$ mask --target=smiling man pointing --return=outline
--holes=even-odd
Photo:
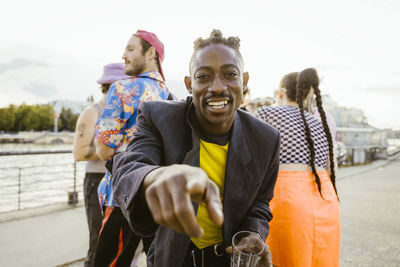
[[[246,112],[238,110],[243,98],[243,90],[247,85],[249,74],[243,71],[243,60],[239,50],[239,39],[235,37],[224,38],[219,30],[213,30],[209,38],[195,40],[193,56],[190,61],[190,77],[185,77],[185,83],[192,96],[181,102],[157,101],[142,103],[139,108],[137,133],[125,153],[116,156],[113,168],[115,192],[114,197],[134,231],[142,237],[155,236],[147,256],[148,266],[220,266],[230,266],[230,256],[225,252],[230,250],[232,236],[239,231],[245,230],[253,232],[264,240],[268,234],[268,222],[272,217],[268,204],[272,196],[278,170],[279,144],[279,132]]]

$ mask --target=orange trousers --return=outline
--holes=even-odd
[[[327,171],[318,172],[321,182],[322,198],[319,192],[312,172],[284,171],[279,171],[273,198],[270,203],[270,207],[273,215],[273,219],[270,223],[270,231],[266,242],[270,249],[272,256],[273,264],[279,267],[291,267],[295,266],[308,267],[335,267],[339,266],[340,245],[340,219],[338,201]]]

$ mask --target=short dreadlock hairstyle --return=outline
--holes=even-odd
[[[209,37],[205,39],[204,39],[200,37],[194,41],[194,51],[190,61],[190,67],[192,62],[193,58],[197,51],[206,47],[212,44],[222,44],[230,48],[234,49],[237,54],[240,58],[243,63],[243,59],[240,50],[239,51],[240,45],[240,41],[239,37],[234,37],[232,36],[227,38],[223,36],[222,32],[220,30],[214,29],[213,29]]]

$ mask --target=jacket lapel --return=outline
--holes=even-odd
[[[182,164],[186,164],[192,166],[199,167],[200,165],[200,141],[195,129],[191,122],[191,113],[193,106],[193,104],[187,100],[189,104],[188,112],[187,112],[186,116],[186,120],[191,129],[192,139],[192,147],[188,153],[186,154],[182,163]]]
[[[200,141],[192,124],[190,121],[190,108],[191,104],[189,103],[190,106],[186,115],[186,122],[190,125],[192,134],[192,147],[189,152],[188,151],[183,160],[182,164],[186,164],[191,166],[200,167]],[[182,248],[180,252],[183,256],[179,265],[182,265],[185,253],[188,249],[190,241],[190,237],[186,235],[182,235],[175,232],[174,239],[175,237],[174,241],[178,246]],[[198,203],[192,202],[196,215],[198,208]],[[169,230],[172,231],[174,230]]]
[[[226,166],[224,190],[223,204],[224,220],[223,233],[225,241],[229,243],[232,236],[232,233],[239,224],[243,217],[248,208],[250,199],[249,194],[251,194],[254,179],[252,174],[249,170],[248,164],[251,160],[251,154],[248,147],[246,139],[245,131],[242,127],[240,117],[237,111],[232,131],[232,134],[229,146]]]

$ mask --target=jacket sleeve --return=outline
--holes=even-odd
[[[147,174],[160,166],[163,146],[160,135],[152,123],[151,118],[150,109],[148,103],[144,102],[139,107],[137,121],[137,131],[133,139],[128,146],[126,152],[116,155],[114,159],[113,170],[113,175],[114,199],[118,204],[125,217],[128,221],[131,227],[136,234],[144,238],[153,236],[158,228],[158,224],[155,223],[145,200],[144,193],[142,189],[142,183]]]
[[[239,231],[247,230],[248,231],[257,232],[261,237],[264,241],[267,237],[269,232],[269,223],[272,219],[272,215],[271,211],[269,207],[269,203],[272,198],[275,185],[279,169],[279,163],[280,141],[279,133],[280,132],[276,131],[275,146],[263,179],[260,186],[255,199],[251,205],[244,219],[241,223],[238,230]]]

